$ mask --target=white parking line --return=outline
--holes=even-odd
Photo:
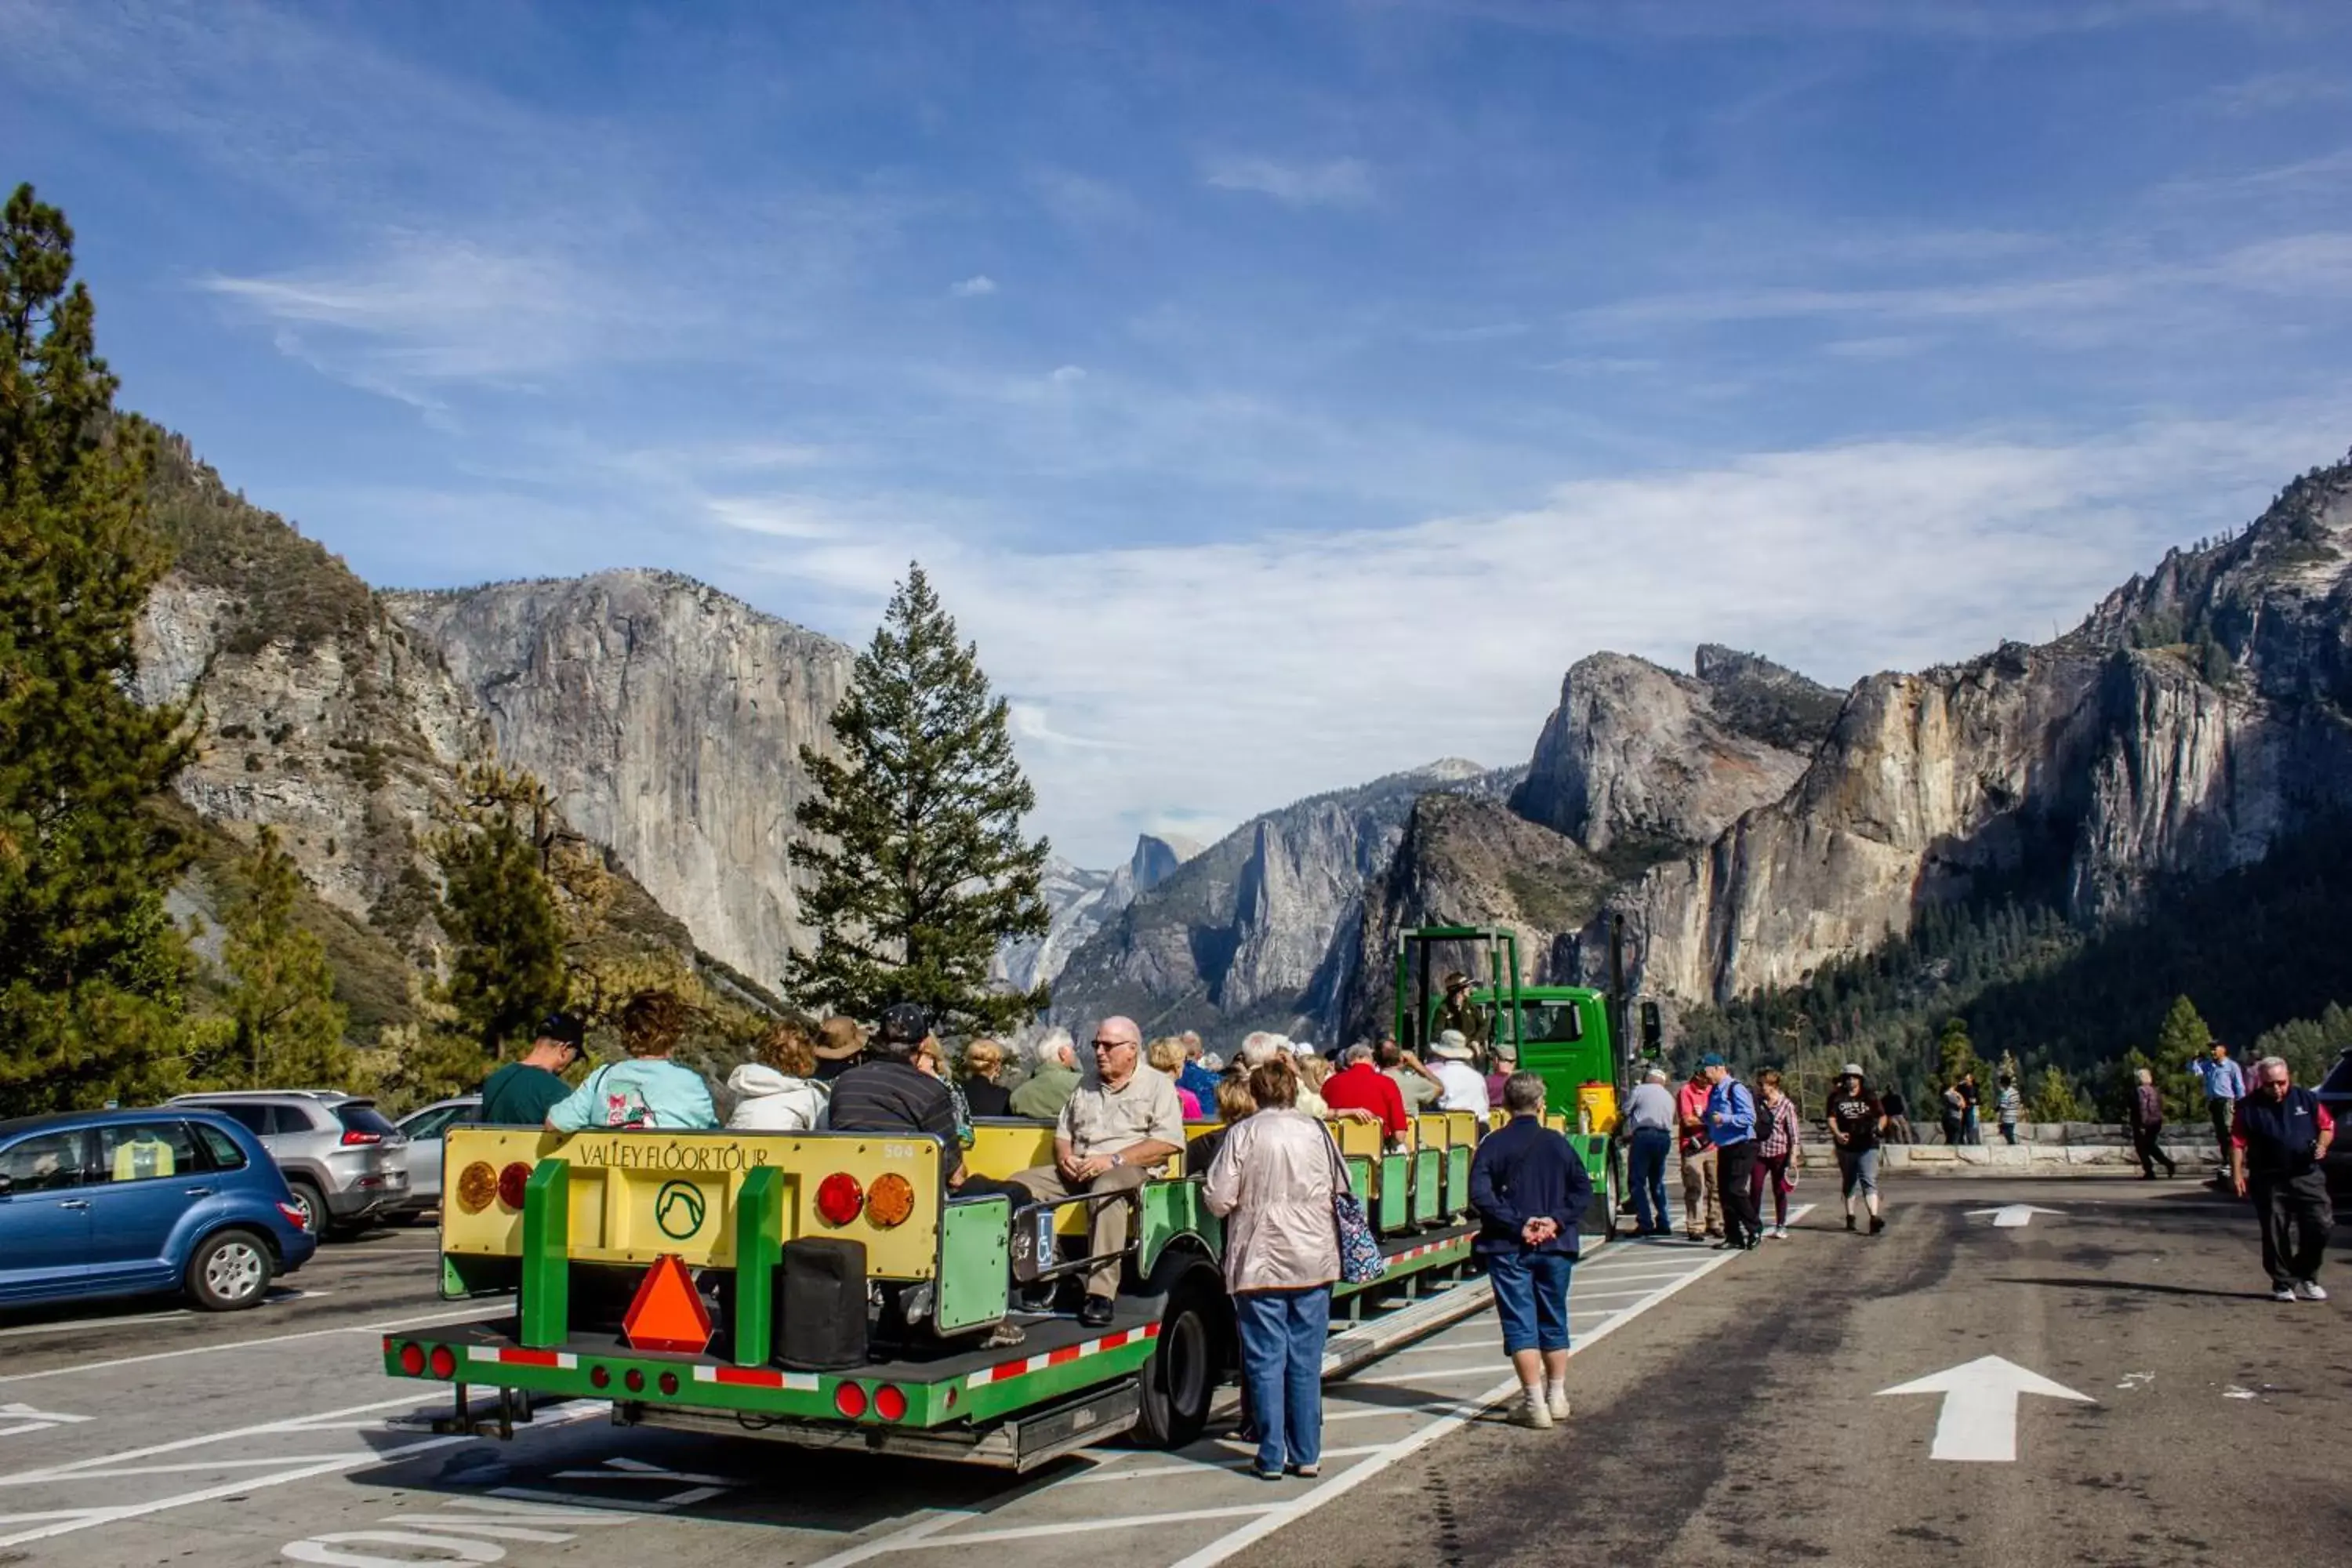
[[[1303,1496],[1282,1502],[1255,1520],[1179,1561],[1171,1568],[1213,1568],[1238,1552],[1341,1496],[1483,1414],[1486,1410],[1520,1389],[1516,1371],[1481,1394],[1466,1400],[1389,1448],[1320,1482]],[[1576,1345],[1574,1353],[1582,1353],[1622,1326],[1744,1254],[1734,1251],[1717,1254],[1664,1287],[1648,1300],[1615,1313]],[[1792,1218],[1801,1218],[1812,1205],[1805,1205],[1792,1210]]]
[[[0,1385],[81,1373],[188,1356],[296,1342],[342,1333],[382,1334],[409,1329],[448,1325],[502,1315],[496,1308],[479,1307],[376,1324],[348,1325],[213,1344],[193,1346],[103,1361],[83,1363],[31,1373],[0,1375]]]

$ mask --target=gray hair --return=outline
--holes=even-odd
[[[1532,1071],[1520,1071],[1511,1074],[1506,1080],[1503,1098],[1506,1110],[1516,1115],[1533,1111],[1544,1102],[1546,1085],[1541,1076]]]
[[[1276,1032],[1257,1031],[1246,1036],[1240,1048],[1238,1058],[1245,1066],[1254,1068],[1288,1053],[1289,1043],[1286,1037]]]
[[[2154,1080],[2152,1070],[2147,1068],[2137,1068],[2137,1076],[2139,1082],[2143,1084],[2152,1084]]]
[[[2292,1083],[2293,1072],[2291,1065],[2281,1056],[2273,1055],[2261,1058],[2255,1065],[2255,1075],[2258,1082],[2265,1078],[2269,1069],[2274,1067],[2288,1074],[2288,1080]]]
[[[1646,1082],[1664,1084],[1669,1082],[1669,1075],[1662,1067],[1652,1067],[1646,1071],[1644,1078]]]
[[[1065,1067],[1075,1068],[1076,1064],[1074,1037],[1067,1028],[1055,1027],[1043,1036],[1036,1047],[1036,1058],[1041,1066],[1057,1063]]]
[[[1341,1060],[1344,1067],[1371,1062],[1375,1057],[1374,1047],[1368,1042],[1360,1041],[1351,1045],[1342,1053]]]

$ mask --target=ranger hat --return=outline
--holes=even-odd
[[[1474,984],[1468,975],[1461,972],[1449,972],[1444,983],[1444,989],[1449,994],[1454,991],[1470,987]]]

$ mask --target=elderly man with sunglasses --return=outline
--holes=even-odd
[[[1056,1121],[1055,1164],[1024,1171],[1012,1179],[1046,1204],[1077,1196],[1122,1194],[1143,1185],[1150,1171],[1184,1148],[1183,1116],[1173,1081],[1143,1061],[1140,1030],[1131,1019],[1114,1016],[1100,1022],[1092,1037],[1097,1075],[1072,1093]],[[1129,1205],[1123,1198],[1093,1205],[1088,1255],[1104,1260],[1088,1272],[1079,1320],[1089,1327],[1108,1324],[1111,1320],[1129,1233]]]

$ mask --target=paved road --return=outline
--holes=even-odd
[[[1255,1482],[1239,1446],[1214,1438],[1175,1455],[1109,1447],[1027,1478],[610,1426],[599,1403],[555,1407],[509,1445],[432,1435],[415,1423],[447,1402],[380,1376],[377,1336],[394,1327],[459,1317],[433,1296],[430,1233],[394,1233],[324,1251],[295,1296],[229,1319],[148,1310],[0,1320],[0,1563],[173,1564],[499,1563],[580,1565],[968,1562],[976,1564],[1436,1563],[1574,1557],[1590,1562],[1946,1563],[1954,1552],[2010,1564],[2238,1563],[2234,1531],[2251,1528],[2270,1563],[2352,1562],[2332,1407],[2352,1377],[2352,1342],[2336,1304],[2284,1309],[2260,1299],[2244,1218],[2186,1190],[2105,1181],[1994,1184],[1910,1183],[1897,1225],[1876,1241],[1801,1221],[1796,1239],[1741,1257],[1678,1243],[1619,1244],[1596,1252],[1576,1277],[1575,1421],[1558,1434],[1527,1433],[1480,1416],[1507,1384],[1491,1313],[1483,1311],[1332,1386],[1323,1479]],[[1994,1352],[2094,1397],[2095,1405],[2028,1398],[2013,1465],[1930,1461],[1938,1401],[1875,1391]],[[2212,1456],[2275,1449],[2280,1492],[2210,1476]],[[2065,1211],[2006,1230],[1962,1212],[2013,1198]]]
[[[1810,1563],[1888,1568],[1966,1562],[2015,1568],[2264,1563],[2305,1568],[2352,1563],[2352,1483],[2347,1483],[2347,1391],[2352,1389],[2352,1286],[2328,1304],[2273,1304],[2245,1211],[2183,1184],[2091,1179],[2014,1183],[1914,1181],[1896,1188],[1893,1225],[1880,1238],[1845,1235],[1822,1205],[1793,1236],[1573,1362],[1571,1428],[1546,1435],[1482,1420],[1416,1463],[1371,1479],[1345,1504],[1286,1528],[1236,1560],[1252,1565],[1577,1562],[1703,1565]],[[1935,1394],[1878,1397],[1882,1390],[1995,1354],[2089,1396],[2092,1404],[2027,1395],[2020,1406],[2013,1463],[1931,1459],[1941,1405]],[[2011,1202],[2060,1210],[2007,1228],[1971,1212]]]
[[[555,1407],[509,1445],[433,1435],[416,1423],[446,1405],[446,1396],[382,1377],[378,1336],[394,1327],[466,1316],[434,1298],[430,1233],[406,1231],[328,1250],[297,1279],[304,1293],[229,1319],[149,1309],[0,1321],[0,1405],[22,1407],[0,1422],[0,1563],[244,1564],[288,1560],[358,1565],[432,1562],[792,1563],[938,1560],[948,1552],[1039,1568],[1100,1562],[1107,1542],[1136,1564],[1212,1560],[1343,1493],[1349,1482],[1410,1462],[1475,1416],[1504,1372],[1491,1315],[1483,1310],[1333,1385],[1325,1479],[1267,1485],[1243,1474],[1246,1450],[1214,1437],[1176,1455],[1108,1447],[1022,1479],[969,1469],[608,1426],[599,1402]],[[1740,1260],[1696,1247],[1601,1248],[1579,1279],[1577,1330],[1595,1341],[1712,1288]]]

